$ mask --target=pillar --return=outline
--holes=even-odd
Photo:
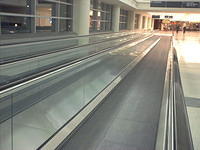
[[[31,17],[30,20],[30,29],[31,33],[36,33],[36,17]],[[31,6],[30,11],[32,15],[36,15],[36,0],[31,0],[30,3],[29,7],[30,5],[30,8]]]
[[[1,34],[1,15],[0,17],[0,36]]]
[[[73,15],[74,13],[73,18],[74,16],[73,21],[74,19],[73,27],[73,31],[79,35],[88,35],[89,33],[89,28],[90,20],[89,16],[90,8],[90,0],[74,0],[74,4]]]
[[[136,15],[135,11],[131,12],[133,13],[133,17],[132,24],[133,22],[132,30],[136,29],[135,28],[135,25]]]
[[[142,28],[143,24],[143,17],[140,13],[138,23],[138,29],[142,29],[143,27]]]
[[[135,26],[135,12],[133,11],[129,11],[128,22],[128,29],[130,30],[134,30]]]
[[[145,16],[144,29],[147,29],[148,27],[148,18],[149,17]]]
[[[154,19],[152,17],[152,30],[154,30]]]
[[[152,22],[150,16],[148,19],[148,29],[151,29],[151,26]]]
[[[119,32],[120,18],[120,7],[117,5],[116,4],[113,8],[112,24],[112,30],[115,32]]]

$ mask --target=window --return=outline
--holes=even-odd
[[[36,9],[37,7],[36,11],[36,15],[38,16],[36,19],[36,27],[37,31],[54,31],[53,24],[55,25],[56,23],[56,19],[52,19],[51,16],[56,16],[56,5],[58,4],[50,2],[43,0],[38,0],[38,2],[36,6],[37,6]]]
[[[64,32],[65,31],[69,32],[72,31],[72,21],[71,20],[63,19],[61,20],[60,21],[60,32]]]
[[[151,1],[150,4],[151,7],[161,7],[176,8],[200,8],[200,2],[196,0],[197,1],[182,1],[178,0],[176,1]]]
[[[72,30],[72,16],[73,4],[73,0],[18,0],[4,0],[0,2],[0,34],[26,33],[31,32],[35,33],[36,32],[71,32]]]
[[[181,8],[182,6],[182,2],[166,2],[166,7],[173,8]]]
[[[111,30],[112,22],[112,5],[106,4],[102,2],[101,2],[98,0],[91,0],[91,4],[90,17],[90,31],[92,32],[105,31],[109,31]]]
[[[72,31],[72,4],[71,6],[72,1],[66,0],[62,0],[60,3],[55,1],[42,0],[38,0],[37,7],[37,14],[38,18],[36,20],[36,26],[37,32],[49,32],[47,31],[53,32],[57,31],[55,32],[61,31],[59,32],[68,31],[68,32]]]
[[[0,0],[0,12],[9,13],[25,14],[31,14],[31,10],[30,12],[31,9],[30,4],[31,6],[31,0],[4,0],[2,1]]]
[[[29,17],[24,17],[8,16],[1,16],[1,33],[4,34],[22,33],[26,33],[30,32],[30,23],[31,21]]]
[[[150,7],[165,7],[166,6],[166,2],[164,1],[151,1],[150,3]]]
[[[128,29],[128,11],[126,10],[120,9],[120,25],[119,29],[121,30],[125,30]]]
[[[152,15],[152,18],[156,19],[160,19],[160,15]]]

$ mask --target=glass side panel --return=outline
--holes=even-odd
[[[7,97],[0,98],[0,149],[3,150],[12,150],[12,143],[13,145],[12,136],[13,125],[12,122],[12,111],[13,113],[12,108],[13,108],[12,105],[12,100],[13,102],[12,96],[5,96]]]

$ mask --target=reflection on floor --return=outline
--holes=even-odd
[[[200,150],[200,132],[199,128],[200,124],[200,36],[200,32],[187,32],[184,36],[184,34],[180,32],[179,34],[174,36],[174,44],[176,48],[178,54],[179,60],[180,69],[182,81],[184,92],[186,99],[187,108],[189,117],[194,145],[195,150]]]

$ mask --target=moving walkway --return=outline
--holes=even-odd
[[[180,130],[180,121],[175,124],[173,120],[181,116],[167,117],[171,115],[171,99],[165,99],[164,95],[171,95],[170,89],[166,91],[166,85],[169,83],[174,83],[169,76],[174,75],[174,71],[172,71],[172,62],[178,62],[172,60],[172,50],[168,58],[169,50],[171,46],[171,41],[170,37],[151,36],[151,37],[134,41],[108,51],[103,51],[97,55],[93,56],[34,79],[8,89],[1,91],[0,103],[1,105],[0,128],[2,132],[0,134],[0,149],[12,149],[16,150],[39,149],[74,149],[88,149],[116,149],[136,149],[149,150],[154,149],[161,150],[160,146],[164,149],[170,149],[167,139],[173,139],[175,133],[184,134],[185,141],[185,145],[192,149],[190,134],[187,122],[187,115],[184,107],[184,103],[179,104],[180,110],[175,110],[184,112],[181,118],[186,126]],[[167,124],[178,127],[176,132],[168,132],[174,134],[165,134],[173,128]],[[180,86],[177,93],[181,93],[178,100],[183,102],[181,90]],[[180,80],[177,80],[178,71],[175,76],[177,85],[180,85]],[[177,65],[173,70],[177,71]],[[177,140],[181,141],[179,135]],[[161,115],[165,120],[160,119]]]

